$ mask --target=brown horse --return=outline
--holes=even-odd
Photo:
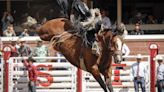
[[[112,62],[112,54],[111,47],[114,42],[111,41],[114,41],[114,37],[110,31],[106,31],[102,32],[102,36],[98,36],[99,40],[101,44],[101,53],[99,57],[94,54],[92,54],[92,51],[90,47],[88,47],[84,46],[83,41],[83,39],[77,35],[76,34],[74,27],[70,24],[72,24],[69,20],[62,18],[57,18],[59,19],[54,19],[47,22],[39,28],[38,33],[41,39],[45,41],[50,41],[52,44],[55,50],[56,50],[62,53],[69,62],[75,66],[86,71],[90,72],[94,77],[103,89],[105,92],[109,92],[107,91],[113,92],[113,89],[111,81],[111,72],[110,70]],[[105,79],[105,83],[103,80],[100,75],[101,74],[103,74]]]

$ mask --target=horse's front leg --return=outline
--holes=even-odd
[[[112,77],[112,69],[110,68],[109,70],[105,71],[104,75],[105,79],[105,82],[107,86],[109,91],[112,92],[114,92],[113,89],[111,77]]]
[[[90,72],[93,76],[103,89],[105,91],[103,92],[108,92],[106,86],[106,85],[102,78],[101,77],[100,72],[97,65],[98,64],[94,65],[93,65]]]

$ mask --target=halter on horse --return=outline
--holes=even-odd
[[[123,42],[123,38],[119,35],[115,35],[112,40],[112,46],[111,47],[113,48],[111,48],[113,52],[114,62],[117,63],[121,63],[122,59],[122,50]]]

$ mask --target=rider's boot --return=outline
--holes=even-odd
[[[101,36],[97,34],[99,33],[95,33],[95,40],[93,44],[92,45],[92,53],[97,55],[98,57],[100,55],[101,49],[101,48],[100,40]]]
[[[92,53],[98,56],[100,55],[100,48],[97,41],[95,40],[93,44],[92,45]]]

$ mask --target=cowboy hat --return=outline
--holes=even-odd
[[[163,57],[159,55],[157,55],[154,59],[155,61],[162,60],[163,60]]]
[[[135,58],[140,59],[142,58],[141,54],[137,54],[137,57]]]

